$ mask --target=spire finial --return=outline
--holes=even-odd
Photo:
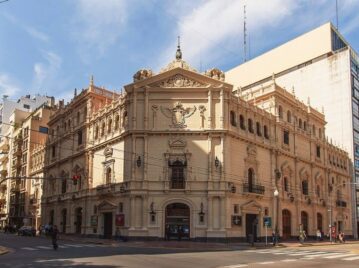
[[[74,91],[74,97],[78,96],[77,95],[77,88],[75,88]]]
[[[94,84],[94,79],[93,75],[91,75],[90,80],[90,86],[93,86]]]
[[[180,47],[180,36],[178,36],[178,44],[176,54],[176,58],[177,60],[181,60],[182,58],[182,53]]]

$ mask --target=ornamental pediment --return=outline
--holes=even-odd
[[[110,202],[105,200],[106,201],[102,201],[98,206],[98,210],[112,210],[116,208],[116,205]]]
[[[155,87],[168,88],[199,88],[197,87],[204,88],[209,86],[209,85],[202,82],[183,75],[181,74],[177,74],[157,82],[149,86]]]
[[[240,206],[241,210],[250,211],[261,211],[262,209],[261,205],[257,202],[254,200],[250,200],[252,201],[249,201],[245,203]]]

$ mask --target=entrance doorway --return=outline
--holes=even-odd
[[[186,204],[180,203],[169,204],[166,208],[165,229],[165,237],[169,239],[179,239],[177,240],[186,239],[190,239],[190,208]]]
[[[257,239],[257,226],[258,222],[257,218],[257,214],[246,214],[246,234],[247,242],[251,243],[253,237],[253,241],[256,241]]]
[[[283,234],[283,239],[289,239],[291,236],[291,214],[289,210],[285,209],[282,212],[282,216]]]
[[[76,211],[76,220],[75,224],[76,229],[75,230],[76,234],[81,234],[82,222],[82,208],[77,208]]]
[[[67,211],[68,210],[64,209],[62,211],[62,223],[61,221],[62,229],[62,233],[66,233],[66,227],[67,215]]]
[[[113,214],[110,212],[106,212],[108,213],[103,213],[104,219],[104,238],[109,239],[113,238],[112,237],[113,218]]]

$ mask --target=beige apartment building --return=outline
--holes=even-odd
[[[41,147],[44,155],[44,146],[47,139],[48,133],[47,121],[49,120],[49,116],[54,112],[54,107],[46,103],[37,108],[32,112],[26,112],[15,109],[10,119],[10,123],[9,132],[5,141],[9,142],[7,158],[8,158],[8,164],[6,168],[6,173],[8,178],[7,183],[7,190],[8,216],[6,223],[19,227],[23,225],[38,227],[40,223],[40,211],[41,183],[43,176],[41,173],[41,168],[34,169],[34,160]],[[36,176],[38,179],[32,179],[31,176]],[[44,166],[40,162],[39,167]]]
[[[328,223],[335,224],[348,235],[352,234],[350,175],[348,154],[329,142],[325,134],[325,119],[322,113],[304,104],[273,81],[244,97],[233,91],[233,86],[225,82],[224,72],[214,68],[202,74],[191,68],[182,58],[182,53],[178,47],[175,60],[157,74],[149,70],[140,70],[135,74],[133,83],[125,86],[122,95],[95,86],[93,82],[67,105],[60,104],[60,109],[49,118],[50,133],[46,148],[45,177],[42,201],[42,222],[56,224],[62,232],[110,238],[118,233],[131,239],[149,239],[178,238],[198,240],[246,240],[252,237],[262,238],[276,229],[285,240],[298,236],[300,225],[313,237],[318,229],[327,232]]]

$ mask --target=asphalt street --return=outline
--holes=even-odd
[[[10,249],[9,253],[0,256],[0,268],[35,267],[113,267],[180,268],[208,268],[271,267],[306,267],[359,267],[359,244],[350,245],[302,248],[277,248],[242,250],[233,247],[226,250],[203,250],[199,247],[195,249],[153,248],[143,246],[139,247],[126,243],[111,245],[81,243],[65,241],[59,241],[60,248],[56,251],[52,249],[51,240],[41,237],[20,237],[15,235],[0,233],[0,246],[4,246]]]

